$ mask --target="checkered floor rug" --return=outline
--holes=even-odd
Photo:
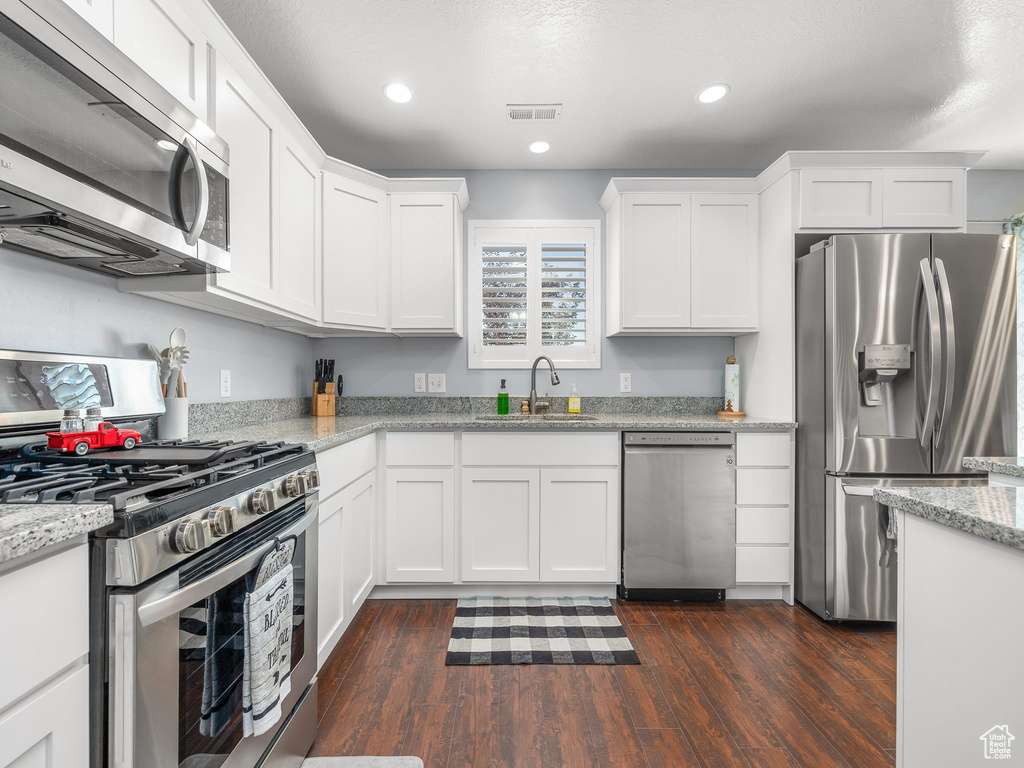
[[[573,664],[640,664],[639,659],[607,598],[578,597],[574,598],[502,598],[459,598],[446,658],[446,665]]]

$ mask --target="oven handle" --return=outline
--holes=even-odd
[[[137,612],[139,623],[143,628],[175,614],[226,586],[257,566],[265,555],[278,544],[276,540],[270,542],[203,578],[167,595],[149,601],[138,607]],[[316,520],[319,504],[313,503],[302,517],[291,526],[277,533],[277,539],[301,534]]]

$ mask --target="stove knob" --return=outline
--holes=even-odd
[[[300,473],[305,482],[307,488],[312,489],[317,488],[320,484],[319,473],[317,469],[307,469]]]
[[[304,491],[304,477],[298,474],[294,474],[285,478],[282,485],[282,491],[286,497],[296,497],[301,495]]]
[[[205,520],[187,520],[178,524],[175,528],[172,535],[172,547],[176,552],[185,554],[197,552],[207,547],[212,543],[212,539],[209,522]]]
[[[271,490],[263,488],[255,490],[249,497],[249,506],[252,511],[257,514],[264,514],[268,513],[274,509],[274,496]]]
[[[221,537],[234,532],[237,528],[238,519],[235,507],[221,506],[212,508],[207,516],[213,535],[217,537]]]

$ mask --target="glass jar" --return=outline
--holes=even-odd
[[[60,433],[72,433],[84,431],[84,424],[80,409],[74,408],[70,408],[64,410],[60,425]]]
[[[94,406],[86,408],[86,414],[84,420],[84,431],[99,431],[100,425],[102,421],[101,407]]]

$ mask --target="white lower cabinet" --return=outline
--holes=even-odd
[[[595,468],[591,469],[545,469],[541,471],[540,580],[555,582],[619,582],[619,473],[617,468]]]
[[[317,584],[318,668],[322,666],[342,633],[350,618],[347,612],[344,591],[344,565],[342,539],[342,518],[343,494],[339,493],[329,499],[320,503],[319,511]]]
[[[398,467],[389,467],[387,471],[387,485],[385,521],[386,553],[385,573],[388,582],[453,582],[455,573],[454,562],[455,501],[454,495],[455,469]]]
[[[86,762],[89,749],[89,672],[87,666],[82,666],[57,680],[0,715],[0,768],[81,768]]]
[[[462,534],[462,581],[537,581],[539,576],[541,484],[541,470],[522,468],[465,468],[462,474],[461,528]]]
[[[375,567],[374,554],[375,548],[376,490],[374,479],[372,474],[353,484],[345,492],[345,502],[342,512],[342,551],[345,591],[345,604],[350,617],[358,610],[375,584]]]
[[[743,433],[736,436],[736,544],[736,580],[738,585],[785,585],[791,582],[791,545],[793,534],[792,509],[793,482],[792,469],[792,433]]]

